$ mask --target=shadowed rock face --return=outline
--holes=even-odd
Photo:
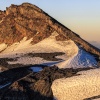
[[[0,19],[4,19],[3,20],[0,24],[0,43],[5,43],[9,45],[13,44],[14,42],[18,42],[24,37],[28,37],[28,39],[33,38],[32,44],[37,43],[45,38],[46,38],[51,35],[52,32],[57,31],[59,34],[60,35],[56,37],[57,40],[61,40],[70,39],[74,41],[77,44],[84,48],[84,49],[92,54],[94,54],[98,59],[100,55],[100,50],[96,48],[87,42],[83,40],[80,36],[73,32],[69,29],[60,23],[43,11],[39,8],[34,5],[28,3],[24,3],[18,6],[16,5],[11,5],[11,6],[7,8],[5,12],[1,11],[0,12]]]
[[[91,68],[79,69],[71,69],[73,68],[65,69],[59,69],[58,67],[54,66],[52,67],[46,67],[41,71],[36,73],[31,71],[31,70],[28,69],[31,67],[17,68],[10,69],[1,73],[0,74],[0,100],[53,100],[53,93],[51,88],[52,82],[56,79],[62,78],[64,77],[68,78],[66,77],[71,77],[78,74],[77,73],[77,72],[83,70],[87,70]],[[4,86],[2,89],[1,86]]]

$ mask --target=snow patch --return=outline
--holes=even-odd
[[[52,88],[53,94],[56,99],[57,97],[57,100],[82,100],[86,98],[89,98],[95,96],[100,95],[100,69],[91,69],[91,70],[79,72],[76,74],[80,74],[81,75],[70,77],[71,78],[66,78],[58,79],[54,81],[51,88]]]
[[[28,40],[27,41],[27,37],[25,37],[19,42],[15,43],[8,47],[6,47],[8,48],[1,53],[9,53],[16,52],[17,51],[19,54],[20,52],[19,53],[18,51],[22,50],[24,53],[24,50],[32,46],[31,41],[32,43],[32,38]]]
[[[80,68],[89,67],[93,67],[97,66],[97,62],[95,58],[84,50],[80,48],[78,51],[79,52],[74,55],[72,56],[74,57],[71,57],[67,60],[63,61],[63,62],[58,64],[59,68]]]
[[[30,69],[34,72],[38,72],[42,70],[42,68],[37,66],[38,67],[31,67]]]
[[[0,44],[0,52],[7,48],[7,45],[5,43],[1,43],[3,44]]]
[[[32,65],[38,64],[50,66],[56,65],[54,64],[62,62],[60,61],[49,61],[42,59],[44,58],[36,57],[21,57],[16,60],[18,61],[8,61],[8,64],[20,64],[27,65],[34,64]]]

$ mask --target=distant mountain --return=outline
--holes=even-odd
[[[91,44],[100,49],[100,41],[89,41]]]
[[[94,46],[84,40],[77,34],[66,27],[53,18],[42,10],[36,6],[28,3],[24,3],[20,5],[12,5],[5,10],[7,11],[0,11],[0,71],[1,69],[0,78],[0,99],[3,100],[19,100],[17,99],[24,100],[53,100],[53,92],[51,88],[52,83],[56,79],[67,77],[75,76],[81,74],[77,74],[77,72],[85,70],[94,69],[99,67],[100,54],[100,50]],[[84,94],[86,98],[90,96]],[[63,99],[61,100],[65,100],[67,99]],[[92,92],[95,90],[91,91]]]

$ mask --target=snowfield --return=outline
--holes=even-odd
[[[78,52],[75,56],[71,57],[67,60],[66,60],[63,62],[57,65],[62,68],[67,68],[65,67],[70,68],[78,68],[91,67],[96,67],[97,65],[97,60],[96,62],[95,58],[85,51],[83,49],[79,48]]]
[[[26,37],[21,41],[17,43],[15,43],[8,47],[7,46],[6,44],[1,44],[1,46],[0,50],[6,49],[0,54],[0,58],[16,58],[17,56],[17,61],[10,61],[7,63],[12,64],[21,64],[25,65],[34,64],[41,64],[48,65],[53,66],[51,65],[56,65],[60,68],[77,68],[90,67],[94,66],[93,67],[97,65],[97,63],[94,57],[88,53],[84,50],[80,48],[71,40],[60,41],[56,41],[55,36],[59,35],[57,34],[59,33],[54,32],[51,36],[43,40],[38,43],[33,45],[31,44],[32,38],[28,40],[27,39]],[[38,57],[25,57],[24,55],[28,53],[53,53],[55,52],[60,52],[65,53],[64,55],[56,56],[56,58],[59,58],[63,60],[56,61],[51,61],[42,59],[44,58]]]
[[[83,100],[87,98],[90,98],[91,97],[100,95],[100,69],[91,69],[91,70],[79,72],[80,73],[77,73],[81,75],[70,77],[71,78],[66,78],[58,79],[53,82],[52,87],[53,94],[56,99],[57,100]],[[98,99],[93,99],[96,100],[100,100],[100,98]]]
[[[23,57],[21,56],[23,52],[23,55],[29,52],[38,53],[43,53],[47,52],[45,53],[60,52],[64,52],[65,54],[66,55],[58,56],[56,57],[58,58],[62,58],[62,62],[57,64],[58,67],[61,68],[66,68],[71,67],[75,68],[82,67],[87,67],[96,66],[97,63],[95,59],[89,54],[83,50],[78,48],[78,47],[74,42],[70,40],[62,41],[56,41],[55,36],[59,35],[55,32],[48,38],[47,38],[40,42],[34,45],[31,44],[32,39],[29,40],[28,41],[26,37],[21,41],[19,43],[15,43],[12,45],[8,47],[4,44],[3,43],[0,49],[1,50],[3,50],[3,48],[6,48],[6,50],[4,50],[0,56],[3,57],[9,57],[13,58],[15,57],[19,57],[17,61],[11,62],[7,62],[10,64],[22,64],[26,65],[31,64],[41,64],[46,63],[48,64],[49,62],[54,63],[56,62],[52,61],[54,62],[44,60],[44,59],[37,57],[32,57],[34,58],[28,57]],[[11,51],[11,55],[10,53]],[[16,54],[17,52],[17,56]]]

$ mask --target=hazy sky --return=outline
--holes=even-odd
[[[38,6],[48,13],[50,15],[57,19],[57,20],[69,28],[73,31],[80,35],[83,38],[89,41],[100,41],[100,0],[15,0],[17,1],[13,0],[0,0],[0,9],[3,10],[4,10],[12,4],[20,4],[24,2],[28,2],[34,4]]]

